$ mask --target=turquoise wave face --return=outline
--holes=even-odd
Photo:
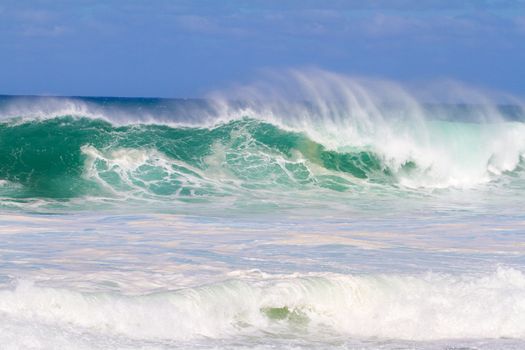
[[[161,124],[140,124],[116,125],[102,119],[68,116],[61,116],[47,119],[11,120],[0,124],[0,193],[3,205],[39,201],[56,203],[82,199],[81,209],[86,204],[109,200],[130,203],[149,201],[173,208],[172,202],[215,202],[216,209],[234,202],[236,207],[271,205],[274,209],[289,206],[301,207],[302,201],[321,207],[341,207],[344,211],[352,195],[359,195],[364,206],[373,206],[386,195],[395,198],[428,194],[429,190],[454,189],[456,183],[493,184],[519,192],[524,188],[522,179],[523,159],[520,152],[522,123],[490,125],[441,121],[427,121],[426,139],[417,133],[408,140],[405,135],[394,134],[397,139],[376,140],[368,145],[330,148],[301,132],[291,131],[268,122],[247,117],[206,127],[178,127]],[[508,145],[516,147],[509,151]]]
[[[5,182],[2,195],[17,198],[69,198],[83,196],[172,196],[185,197],[227,195],[242,189],[267,191],[286,190],[291,188],[304,189],[320,187],[336,191],[347,191],[356,181],[363,180],[392,184],[395,180],[390,169],[383,164],[379,156],[370,151],[339,152],[327,149],[301,133],[285,131],[271,124],[248,118],[233,121],[210,128],[171,127],[166,125],[139,125],[117,126],[102,120],[64,116],[50,119],[2,123],[0,127],[0,178]],[[407,170],[415,165],[406,163]]]
[[[428,106],[408,103],[395,105],[377,103],[357,94],[355,99],[334,103],[323,101],[312,104],[303,102],[263,103],[219,103],[215,101],[147,99],[88,98],[0,97],[0,206],[27,209],[43,206],[85,209],[127,204],[150,208],[185,210],[190,213],[206,210],[222,210],[226,207],[247,208],[247,212],[269,207],[273,209],[293,208],[300,214],[306,206],[344,212],[358,205],[371,209],[385,199],[397,206],[401,199],[448,193],[465,198],[465,202],[498,202],[493,198],[480,200],[479,194],[490,190],[506,203],[512,198],[518,203],[524,190],[525,123],[521,109],[497,106],[444,105]],[[206,203],[198,208],[185,205],[189,203]],[[462,193],[465,188],[471,192],[467,197]]]

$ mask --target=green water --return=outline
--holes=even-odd
[[[108,155],[106,159],[94,159],[91,164],[102,179],[115,190],[130,190],[122,177],[122,172],[127,173],[134,185],[146,188],[151,195],[168,196],[173,194],[190,195],[181,178],[188,175],[198,181],[207,182],[202,173],[217,165],[228,174],[229,180],[240,181],[242,186],[249,188],[320,186],[336,191],[348,190],[352,178],[386,182],[393,181],[391,172],[372,151],[359,151],[342,153],[327,149],[322,145],[311,140],[302,133],[285,131],[271,124],[247,118],[208,128],[172,127],[165,125],[140,125],[116,126],[106,121],[66,116],[50,119],[13,122],[7,122],[0,125],[0,178],[16,185],[4,190],[10,192],[10,196],[21,198],[37,197],[50,198],[68,198],[86,195],[109,195],[107,189],[98,182],[86,175],[89,160],[84,148],[95,149],[102,154]],[[109,157],[117,158],[116,151],[124,156],[133,152],[155,152],[150,157],[127,169],[116,169],[120,166],[110,164]],[[214,193],[209,183],[208,194],[205,187],[198,194],[204,195]],[[324,171],[316,174],[311,170],[316,166]],[[163,158],[162,167],[154,158]]]

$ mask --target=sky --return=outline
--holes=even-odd
[[[133,0],[124,1],[60,0],[44,1],[0,0],[0,94],[26,95],[33,94],[79,96],[121,96],[174,97],[187,98],[203,96],[209,91],[233,84],[251,81],[263,71],[314,67],[345,74],[389,79],[401,82],[414,82],[441,79],[452,79],[525,97],[525,0],[355,0],[339,1],[283,0],[279,1]]]

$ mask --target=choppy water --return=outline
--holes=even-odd
[[[373,88],[325,72],[320,79],[295,74],[297,97],[278,98],[259,86],[232,103],[215,96],[208,100],[0,97],[0,343],[6,349],[162,349],[183,348],[486,349],[522,349],[525,345],[525,215],[523,210],[525,137],[524,111],[517,100],[513,105],[492,103],[481,97],[470,103],[421,103],[397,86],[379,84]]]

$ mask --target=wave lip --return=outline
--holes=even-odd
[[[300,338],[313,336],[322,339],[342,337],[417,340],[504,338],[525,339],[525,276],[521,271],[510,268],[498,268],[495,273],[484,275],[457,275],[437,274],[417,275],[312,275],[244,280],[233,280],[218,284],[141,296],[125,296],[113,294],[85,294],[68,290],[39,287],[22,281],[14,290],[0,291],[0,311],[3,315],[1,323],[17,322],[40,323],[62,328],[74,327],[108,335],[120,335],[135,339],[157,339],[186,340],[204,338],[224,339],[238,336],[293,335]]]

